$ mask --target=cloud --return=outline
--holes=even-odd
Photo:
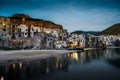
[[[15,13],[24,13],[29,15],[32,17],[45,19],[50,20],[56,23],[61,24],[67,29],[71,32],[75,30],[95,30],[99,31],[104,29],[115,23],[116,23],[120,22],[120,4],[120,0],[11,0],[2,0],[0,4],[0,8],[1,12],[0,15],[9,16],[13,15]]]
[[[41,11],[37,9],[35,10],[30,10],[29,13],[31,14],[28,14],[33,16],[33,17],[45,19],[50,20],[56,23],[61,24],[65,27],[64,28],[68,29],[68,31],[73,32],[71,31],[78,30],[82,30],[97,31],[95,30],[99,31],[103,30],[113,24],[120,22],[120,16],[119,11],[115,9],[116,10],[112,9],[107,9],[99,8],[89,9],[85,10],[81,8],[77,8],[73,6],[72,6],[68,5],[70,6],[64,7],[64,9],[60,10],[56,8],[51,10],[44,10],[44,9]],[[40,13],[38,14],[33,14],[35,13]]]

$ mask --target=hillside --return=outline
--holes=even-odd
[[[33,18],[28,15],[24,14],[15,14],[12,16],[7,18],[10,19],[10,24],[18,24],[16,25],[24,24],[29,25],[33,24],[31,25],[43,28],[44,26],[44,28],[55,29],[63,29],[63,26],[59,24],[57,24],[51,21],[47,20],[40,19],[36,18]],[[4,18],[4,17],[3,16],[3,18]],[[9,22],[8,21],[8,23],[9,23]]]
[[[111,26],[98,34],[103,35],[120,35],[120,23],[116,24],[115,24]]]
[[[99,31],[75,31],[71,33],[79,34],[88,33],[86,34],[91,34],[95,35],[99,33]]]
[[[87,33],[87,34],[100,35],[120,35],[120,23],[116,23],[118,24],[115,24],[100,32],[98,31],[84,31],[78,30],[71,33],[80,34]]]

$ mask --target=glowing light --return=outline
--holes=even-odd
[[[4,79],[3,75],[0,80],[4,80]]]
[[[16,66],[15,64],[12,65],[13,67],[14,70]]]
[[[21,19],[24,21],[25,21],[25,18]]]
[[[22,67],[22,63],[19,63],[20,70]]]
[[[50,34],[52,32],[50,31],[46,31],[47,34]]]
[[[1,24],[4,26],[7,24],[3,23]]]
[[[68,58],[72,57],[71,56],[69,52],[68,54]]]
[[[21,39],[20,42],[21,43],[24,41]]]
[[[12,40],[15,42],[16,42],[16,40]]]
[[[77,52],[75,52],[71,55],[72,57],[72,58],[78,61],[78,56]]]
[[[75,51],[74,55],[74,59],[78,60],[78,55]]]

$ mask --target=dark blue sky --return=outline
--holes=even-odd
[[[68,29],[68,31],[73,32],[71,31],[77,30],[94,31],[100,31],[105,29],[113,24],[118,23],[120,23],[120,0],[2,0],[0,3],[0,16],[11,16],[16,13],[23,13],[31,16],[32,17],[37,18],[41,18],[46,20],[50,20],[58,24],[60,24],[64,26],[64,28]]]

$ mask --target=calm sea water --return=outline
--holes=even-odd
[[[0,80],[120,80],[120,49],[118,48],[116,49],[112,49],[100,50],[102,49],[83,51],[85,52],[80,52],[66,53],[66,54],[55,57],[50,57],[46,59],[43,59],[31,61],[26,61],[18,63],[10,64],[0,64]]]

